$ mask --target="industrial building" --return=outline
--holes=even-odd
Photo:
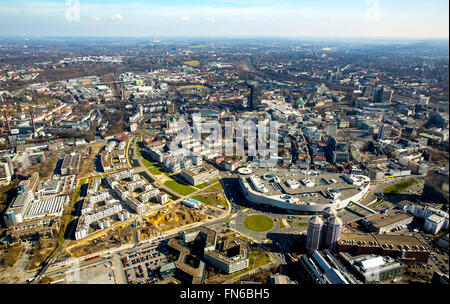
[[[428,233],[436,234],[441,230],[444,225],[446,219],[436,214],[433,214],[426,218],[424,225],[424,227],[425,231],[430,232]]]
[[[410,215],[403,211],[399,210],[392,209],[388,211],[389,212],[372,215],[361,220],[361,222],[365,227],[371,231],[378,233],[382,233],[389,232],[396,228],[405,227],[410,224],[413,220],[413,216]]]
[[[39,177],[38,173],[34,173],[28,180],[22,181],[19,184],[17,190],[17,196],[13,200],[11,204],[7,209],[4,216],[4,220],[6,227],[10,226],[10,225],[14,226],[24,221],[24,218],[29,208],[29,206],[35,198],[35,193],[39,184]]]
[[[19,184],[17,194],[12,203],[6,211],[4,217],[5,226],[8,228],[7,233],[14,242],[19,240],[23,241],[34,240],[41,238],[49,238],[54,236],[59,232],[64,205],[68,204],[70,200],[69,196],[55,196],[49,199],[35,198],[34,194],[39,184],[39,176],[35,172],[28,180],[23,181]]]
[[[61,217],[59,216],[50,215],[48,216],[39,217],[22,222],[8,228],[7,235],[11,237],[12,242],[21,241],[33,241],[38,240],[42,238],[51,238],[55,237],[60,230],[61,226]]]
[[[78,174],[81,157],[82,156],[78,153],[69,153],[71,154],[66,154],[63,160],[61,167],[61,175],[74,175]]]
[[[427,263],[430,253],[425,244],[423,244],[415,235],[399,235],[381,234],[343,233],[338,241],[337,252],[346,252],[353,255],[372,254],[383,256],[389,256],[398,259],[403,263],[407,265],[417,263]]]

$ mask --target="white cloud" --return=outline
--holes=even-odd
[[[216,21],[216,19],[214,18],[208,18],[206,19],[208,22],[215,23]]]
[[[379,22],[380,20],[380,4],[379,0],[366,0],[366,4],[367,8],[366,13],[366,23],[375,22]]]
[[[334,23],[335,21],[335,17],[333,16],[331,16],[329,20],[330,20],[331,23]]]
[[[98,22],[102,19],[101,18],[97,16],[93,16],[90,18],[94,21]]]
[[[112,20],[116,20],[123,21],[124,19],[120,14],[116,14],[112,16],[111,17]]]
[[[180,17],[179,19],[184,22],[190,22],[190,17],[188,16],[182,16],[184,17]]]

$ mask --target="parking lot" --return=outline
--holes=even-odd
[[[80,270],[78,273],[68,273],[65,275],[63,284],[115,284],[114,272],[111,268],[111,263],[106,263],[102,264],[98,264],[85,269]]]
[[[159,243],[151,243],[149,245],[132,252],[127,252],[123,260],[124,268],[128,283],[137,284],[153,284],[158,282],[159,278],[156,271],[163,265],[167,263],[167,258],[165,254],[165,249],[162,248]]]

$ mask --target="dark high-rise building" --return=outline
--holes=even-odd
[[[338,139],[333,136],[329,136],[327,142],[327,146],[326,148],[328,156],[330,162],[334,164],[336,163],[347,162],[349,161],[349,143],[347,140],[343,139]]]
[[[342,220],[338,217],[337,216],[333,216],[329,218],[328,217],[324,236],[324,248],[329,249],[333,251],[335,250],[337,245],[337,241],[339,240],[341,233],[343,224]]]
[[[316,216],[309,218],[308,224],[307,235],[306,246],[307,250],[312,251],[320,250],[319,249],[321,244],[322,232],[323,222],[321,218],[317,216]]]
[[[391,103],[393,92],[393,90],[389,90],[381,86],[381,87],[376,88],[373,93],[373,102],[376,103],[380,103],[384,104]]]
[[[250,84],[249,82],[250,94],[248,97],[248,107],[253,110],[259,110],[257,109],[261,107],[261,88],[258,84],[257,82],[251,82]]]
[[[381,103],[385,104],[387,103],[391,103],[393,92],[393,90],[388,90],[384,88],[383,89],[382,94]]]
[[[314,216],[309,219],[308,224],[307,234],[306,247],[308,251],[312,251],[326,249],[330,249],[334,251],[336,248],[337,242],[341,234],[343,223],[341,219],[335,215],[336,211],[332,208],[328,210],[327,214],[324,213],[322,219],[318,216]]]
[[[392,127],[391,125],[383,124],[381,125],[380,126],[378,132],[378,139],[384,139],[390,136],[391,136],[392,131]]]

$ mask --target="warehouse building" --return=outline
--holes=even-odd
[[[63,160],[61,167],[61,175],[74,175],[78,174],[81,157],[82,156],[78,153],[69,153],[71,154],[66,154]]]
[[[446,220],[445,218],[440,216],[436,214],[433,214],[426,218],[424,225],[424,227],[425,231],[426,231],[433,234],[437,234],[442,228],[443,227]]]
[[[346,252],[354,255],[373,254],[383,256],[388,256],[395,258],[408,265],[416,263],[427,263],[429,258],[430,252],[420,240],[414,235],[397,235],[381,234],[343,233],[338,241],[337,252]]]
[[[413,216],[411,216],[404,211],[392,209],[385,213],[376,214],[365,218],[361,220],[362,223],[368,230],[382,234],[383,233],[389,232],[397,228],[402,227],[406,228],[410,224],[411,224],[413,220]]]

